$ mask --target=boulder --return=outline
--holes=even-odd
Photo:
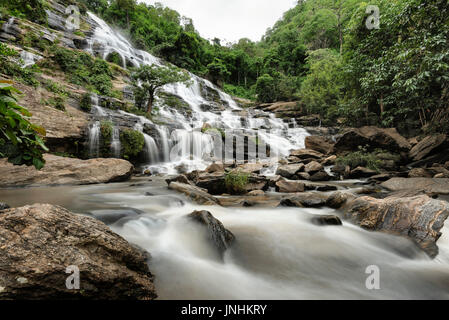
[[[324,169],[323,165],[316,161],[313,161],[309,163],[305,166],[305,172],[311,174],[318,172]]]
[[[263,196],[265,195],[265,192],[261,190],[255,190],[250,192],[249,191],[248,196],[252,197]]]
[[[208,173],[222,172],[224,171],[224,167],[223,163],[213,163],[207,167],[205,171]]]
[[[419,161],[427,157],[440,150],[445,144],[447,136],[443,134],[433,136],[427,136],[411,149],[409,153],[409,157],[414,161]]]
[[[309,173],[303,172],[298,172],[296,175],[296,177],[300,180],[309,180],[311,176],[310,175]]]
[[[447,178],[440,179],[430,178],[400,178],[396,177],[382,183],[381,186],[386,189],[394,192],[398,191],[413,190],[424,190],[427,192],[439,194],[449,194],[449,179]]]
[[[301,160],[308,159],[320,159],[324,157],[325,156],[321,153],[313,150],[307,149],[299,149],[301,150],[296,150],[291,152],[291,156],[297,157],[297,158]]]
[[[340,226],[343,224],[341,220],[338,216],[332,215],[320,215],[322,216],[317,216],[312,218],[311,221],[314,224],[320,226]]]
[[[11,207],[7,204],[2,202],[0,202],[0,211],[5,210],[10,208]]]
[[[281,180],[276,183],[276,190],[277,192],[286,193],[293,193],[304,192],[305,190],[305,184],[301,182],[295,181],[291,181]]]
[[[332,180],[332,175],[331,177],[328,173],[323,170],[318,172],[317,172],[311,175],[309,179],[311,181],[328,181]]]
[[[181,183],[177,182],[171,182],[168,187],[169,189],[177,191],[183,193],[193,201],[199,204],[204,205],[214,205],[219,203],[216,198],[208,193],[207,190],[199,188],[199,187],[188,184]]]
[[[243,172],[248,173],[252,173],[259,174],[264,165],[260,163],[247,163],[238,167]]]
[[[225,173],[222,171],[218,171],[213,173],[199,173],[198,177],[194,181],[195,185],[200,188],[208,190],[206,191],[213,195],[218,195],[226,193],[225,178]]]
[[[349,177],[352,179],[367,178],[374,176],[378,174],[379,173],[375,171],[364,167],[358,167],[350,171]]]
[[[327,154],[331,152],[333,148],[333,143],[329,142],[328,140],[321,136],[307,136],[305,140],[305,147],[308,149],[316,151],[323,154]]]
[[[185,175],[179,175],[172,177],[168,178],[165,180],[168,185],[173,182],[177,182],[185,184],[192,184]]]
[[[23,299],[27,300],[46,299],[100,299],[115,300],[134,299],[151,300],[157,297],[153,283],[153,277],[148,268],[148,254],[132,246],[120,236],[114,233],[103,223],[93,218],[74,214],[61,207],[44,204],[37,204],[28,206],[6,210],[0,216],[0,299]],[[66,273],[67,267],[76,266],[80,273],[80,290],[66,288],[66,280],[71,275]]]
[[[428,168],[428,170],[434,178],[449,178],[449,170],[448,170],[443,167],[437,166],[433,166],[435,167]]]
[[[34,167],[20,166],[15,166],[7,162],[7,159],[0,159],[0,187],[18,187],[29,186],[52,185],[82,185],[113,182],[126,181],[131,177],[134,168],[132,164],[126,160],[116,159],[97,159],[83,160],[72,158],[58,157],[47,153],[44,157],[46,163],[43,169],[37,171]]]
[[[329,156],[329,157],[324,159],[321,164],[324,166],[328,166],[335,165],[337,158],[337,156],[335,155],[331,155],[333,156]]]
[[[407,237],[411,239],[432,258],[436,257],[438,253],[438,248],[436,244],[441,235],[440,231],[449,215],[449,203],[432,199],[425,195],[407,198],[401,197],[390,197],[383,199],[377,199],[369,197],[362,197],[355,200],[350,204],[345,216],[349,220],[367,230],[387,232],[391,234],[395,234]]]
[[[213,216],[210,212],[206,211],[195,211],[187,216],[187,217],[200,224],[206,228],[208,233],[209,238],[213,244],[219,251],[222,254],[231,246],[235,239],[235,236],[230,231],[226,229],[220,221]]]
[[[338,154],[347,151],[356,151],[359,146],[364,146],[368,145],[371,149],[380,148],[396,152],[400,152],[402,151],[407,152],[410,150],[411,146],[407,139],[406,139],[399,134],[395,128],[379,128],[370,126],[348,130],[339,138],[334,146],[334,152]]]
[[[277,172],[276,170],[276,175],[279,175],[288,179],[292,178],[295,174],[303,170],[305,166],[305,165],[301,163],[299,164],[293,164],[285,165],[278,167]]]
[[[325,206],[327,198],[326,196],[315,193],[305,193],[303,194],[297,194],[293,196],[289,196],[282,199],[279,206],[292,207],[318,208]]]
[[[335,209],[339,209],[344,206],[347,202],[356,198],[352,195],[348,193],[338,192],[334,192],[336,193],[332,193],[327,199],[326,202],[326,206]]]
[[[408,176],[410,178],[417,178],[422,177],[431,178],[432,176],[432,174],[425,169],[423,168],[414,168],[409,171]]]

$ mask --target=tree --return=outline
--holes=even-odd
[[[189,85],[190,76],[187,72],[183,71],[176,67],[170,66],[145,65],[134,71],[136,72],[132,75],[134,91],[141,101],[146,101],[144,108],[148,115],[151,115],[155,97],[159,89],[165,85],[173,83],[180,82]]]
[[[256,88],[256,93],[258,96],[258,101],[263,102],[271,102],[275,101],[277,97],[275,79],[269,75],[265,74],[263,75],[257,79]]]
[[[34,165],[36,169],[40,170],[44,166],[45,162],[43,158],[43,152],[49,151],[39,135],[45,136],[45,129],[29,122],[25,117],[32,117],[28,110],[18,105],[13,93],[21,93],[13,87],[11,82],[5,81],[0,81],[0,157],[8,157],[8,161],[16,165],[20,165],[25,164],[29,166]]]
[[[130,26],[130,20],[129,16],[130,12],[134,10],[136,6],[136,0],[117,0],[117,3],[118,7],[126,12],[127,24],[128,30]]]

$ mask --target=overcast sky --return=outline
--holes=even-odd
[[[196,29],[199,31],[202,37],[209,39],[216,37],[229,41],[235,41],[241,38],[247,37],[254,41],[258,41],[265,33],[266,29],[273,26],[275,22],[281,18],[284,12],[293,7],[297,1],[293,0],[160,0],[156,1],[152,0],[143,0],[144,2],[152,4],[159,2],[177,11],[182,15],[192,18]]]

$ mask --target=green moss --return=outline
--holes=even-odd
[[[243,172],[239,170],[234,170],[225,174],[225,185],[228,192],[228,193],[233,194],[242,194],[246,193],[246,186],[248,185],[249,181],[249,173]]]
[[[381,161],[379,159],[376,155],[376,153],[369,153],[366,148],[359,146],[359,151],[353,152],[341,157],[337,158],[336,163],[342,165],[349,166],[353,169],[360,166],[379,172],[380,172]]]
[[[135,159],[143,149],[145,144],[144,136],[141,132],[134,130],[128,129],[124,129],[120,134],[120,142],[121,140],[123,158],[128,159]]]
[[[102,121],[100,126],[101,140],[101,154],[105,157],[109,157],[110,155],[110,147],[112,142],[113,128],[113,124],[109,121]]]
[[[182,99],[178,97],[178,96],[163,92],[158,93],[158,97],[162,100],[163,104],[170,107],[180,111],[186,111],[191,112],[191,110],[189,104]]]

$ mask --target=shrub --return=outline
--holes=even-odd
[[[381,162],[376,155],[376,153],[368,153],[367,148],[359,146],[359,151],[353,152],[346,155],[337,159],[337,164],[340,164],[349,166],[353,169],[360,166],[379,172],[380,170]]]
[[[65,104],[65,98],[60,96],[56,96],[58,97],[53,97],[48,99],[47,102],[47,104],[61,111],[66,111]]]
[[[255,88],[257,96],[257,100],[260,102],[271,102],[276,101],[277,96],[275,79],[269,75],[265,74],[257,79],[256,87]]]
[[[122,154],[125,159],[132,159],[137,157],[139,153],[143,150],[145,143],[144,135],[140,132],[135,130],[130,129],[126,129],[120,132],[120,139],[122,147]]]
[[[113,124],[109,121],[102,121],[100,126],[101,138],[101,152],[103,156],[108,157],[110,154],[110,147],[112,142],[113,128]]]
[[[0,7],[7,8],[10,14],[17,17],[22,18],[26,18],[32,21],[37,23],[44,24],[47,22],[47,15],[45,9],[44,2],[41,0],[13,0],[15,1],[7,0],[0,0]]]
[[[225,174],[225,185],[228,193],[233,194],[242,194],[246,193],[246,187],[249,181],[249,173],[243,172],[239,170],[234,170]]]
[[[91,112],[92,104],[91,99],[91,95],[90,93],[86,93],[82,95],[80,102],[80,106],[81,110],[85,111],[86,112]]]

